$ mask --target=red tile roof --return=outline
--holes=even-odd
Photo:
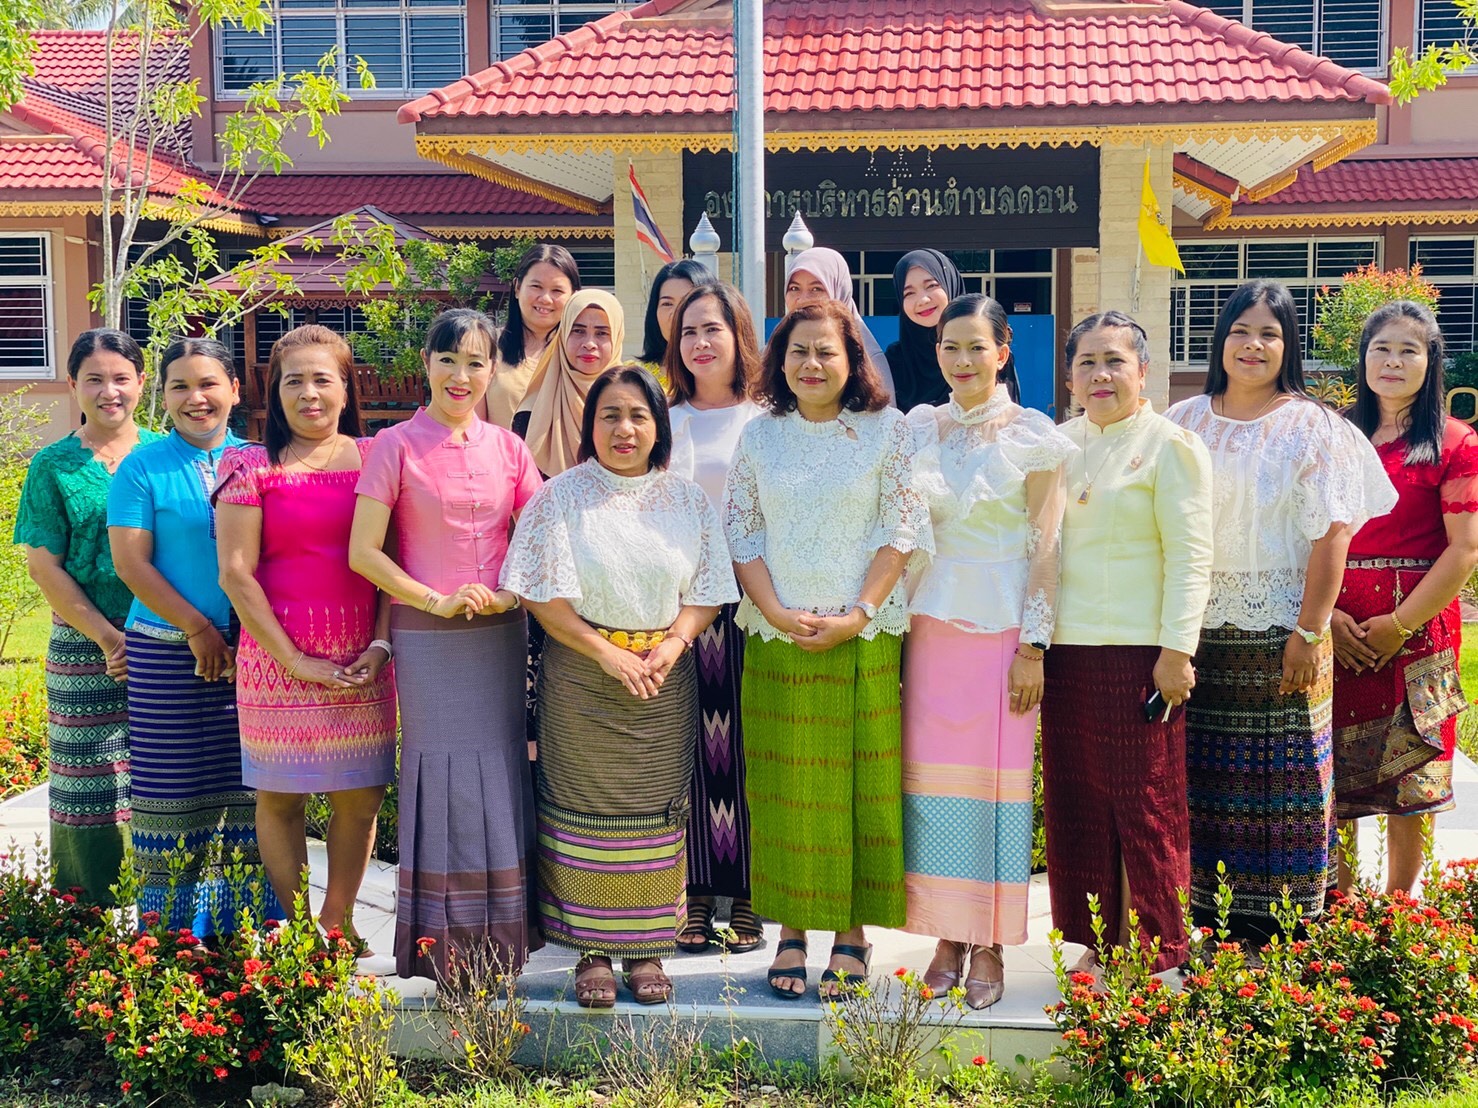
[[[36,192],[51,190],[95,190],[101,188],[102,172],[98,163],[69,142],[23,141],[0,141],[0,192],[11,190],[30,190]]]
[[[1454,206],[1468,208],[1478,205],[1478,158],[1409,158],[1401,159],[1346,159],[1316,173],[1307,165],[1300,169],[1296,182],[1257,203],[1238,203],[1233,207],[1233,215],[1293,205],[1326,205],[1339,206],[1381,204],[1405,208]]]
[[[1390,92],[1378,82],[1181,0],[1116,8],[1112,2],[1083,9],[1039,8],[1027,0],[935,0],[898,4],[889,0],[770,0],[764,6],[766,110],[771,113],[915,110],[1063,109],[1184,104],[1231,105],[1290,101],[1386,103]],[[615,13],[402,106],[400,121],[457,117],[591,117],[723,114],[732,108],[733,35],[726,2],[695,12],[691,0],[654,0],[639,7]]]
[[[277,177],[264,175],[252,183],[243,199],[252,210],[287,217],[336,215],[368,202],[385,211],[410,214],[505,216],[581,215],[565,205],[464,174],[333,174],[286,173]]]

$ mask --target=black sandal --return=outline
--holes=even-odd
[[[832,958],[840,956],[852,958],[862,963],[863,969],[860,974],[846,973],[847,981],[859,979],[866,981],[870,967],[870,959],[873,948],[871,944],[863,947],[847,944],[834,944],[830,953]],[[842,972],[827,968],[820,977],[821,997],[823,1003],[832,1000],[841,1000],[846,998],[846,989],[842,977]],[[838,992],[830,996],[825,993],[824,987],[828,982],[839,984]]]
[[[762,926],[749,901],[735,899],[732,905],[727,933],[735,936],[736,940],[741,936],[754,936],[746,941],[729,941],[720,936],[716,936],[730,954],[743,954],[762,948],[766,943]]]
[[[782,999],[797,1000],[804,994],[807,977],[807,967],[803,964],[797,967],[781,969],[771,967],[767,973],[767,980],[773,992]],[[781,939],[777,947],[776,956],[792,950],[807,951],[807,943],[805,939]],[[804,988],[799,992],[777,986],[776,981],[782,979],[799,980]]]
[[[707,950],[714,940],[714,933],[711,925],[714,913],[713,901],[696,901],[689,902],[686,922],[676,942],[676,946],[679,951],[686,954],[700,954]],[[684,942],[680,936],[700,932],[705,936],[701,942]]]

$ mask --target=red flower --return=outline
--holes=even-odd
[[[987,1060],[985,1056],[981,1055],[976,1055],[972,1060],[972,1064],[976,1066],[983,1066],[987,1064]]]
[[[430,949],[438,942],[434,937],[426,936],[422,936],[416,940],[416,945],[421,956],[426,957]]]
[[[894,976],[901,979],[908,973],[904,967],[900,967],[894,971]]]
[[[120,1088],[125,1094],[132,1090],[132,1082],[124,1080],[121,1084]]]
[[[215,1077],[219,1080],[225,1080],[229,1074],[228,1069],[222,1066],[217,1066],[214,1070]]]

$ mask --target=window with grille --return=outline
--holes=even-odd
[[[1412,237],[1409,250],[1409,264],[1422,266],[1422,276],[1436,286],[1439,292],[1437,319],[1444,336],[1448,355],[1478,350],[1478,239],[1473,236]]]
[[[1468,41],[1472,32],[1454,0],[1418,0],[1417,8],[1416,49],[1419,54],[1430,46],[1444,47]]]
[[[44,234],[0,234],[0,378],[51,378],[55,376],[54,343],[53,279],[50,255],[50,237]]]
[[[1320,287],[1332,283],[1362,265],[1379,262],[1379,243],[1375,238],[1344,239],[1253,240],[1238,242],[1186,242],[1177,244],[1186,276],[1174,275],[1171,296],[1171,362],[1177,368],[1197,369],[1205,367],[1217,318],[1228,299],[1243,281],[1261,278],[1276,279],[1288,288],[1299,310],[1304,358],[1311,357],[1315,298]]]
[[[576,263],[580,272],[582,288],[594,288],[613,291],[615,287],[615,259],[614,248],[599,248],[571,249],[570,252]]]
[[[491,56],[496,60],[504,60],[624,7],[631,7],[632,3],[612,3],[598,4],[552,0],[494,0],[491,4]]]
[[[1343,66],[1377,75],[1385,74],[1387,55],[1387,5],[1380,0],[1205,0],[1201,6],[1316,54],[1323,55]],[[1437,5],[1444,2],[1455,12],[1451,0],[1420,0],[1425,4]]]
[[[274,24],[260,34],[226,26],[217,36],[218,89],[223,94],[244,92],[255,82],[317,68],[321,57],[336,50],[338,80],[351,95],[401,96],[443,86],[464,76],[466,68],[464,0],[276,0],[273,6]],[[361,91],[355,58],[362,57],[375,77],[375,89]]]

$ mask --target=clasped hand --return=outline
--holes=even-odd
[[[489,586],[479,583],[470,583],[462,586],[452,593],[444,595],[431,609],[431,613],[440,617],[450,619],[460,614],[470,621],[475,615],[490,615],[502,613],[515,606],[516,596],[508,590],[496,590]]]
[[[865,627],[868,621],[859,609],[854,608],[845,614],[824,616],[801,610],[785,608],[780,610],[769,620],[773,626],[786,633],[800,649],[813,653],[825,652],[857,636]]]
[[[1401,649],[1404,642],[1389,613],[1373,616],[1360,623],[1348,614],[1337,609],[1332,614],[1331,627],[1335,657],[1343,667],[1357,674],[1369,669],[1378,671],[1384,668]]]
[[[673,665],[677,662],[686,646],[684,640],[674,635],[670,635],[643,656],[607,643],[600,656],[599,663],[604,672],[620,681],[631,695],[646,701],[657,696]]]

